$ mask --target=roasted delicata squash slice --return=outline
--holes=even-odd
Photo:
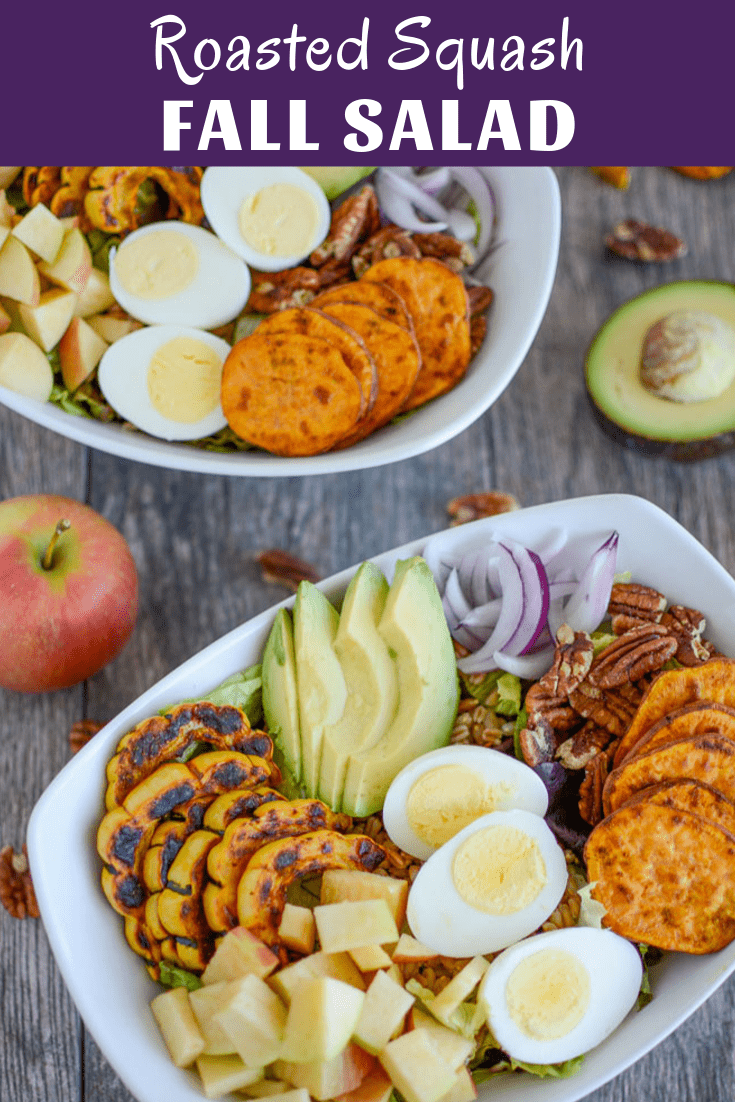
[[[85,212],[93,226],[108,233],[129,233],[151,219],[147,204],[141,202],[142,188],[149,182],[163,192],[166,198],[165,209],[158,212],[158,217],[177,219],[195,224],[201,224],[204,214],[199,195],[199,185],[202,174],[201,168],[195,167],[180,170],[171,168],[150,166],[99,166],[94,168],[89,178],[89,191],[85,197]]]
[[[204,911],[209,927],[218,933],[232,928],[238,924],[238,907],[237,903],[238,883],[252,856],[263,846],[277,839],[293,837],[324,829],[341,832],[350,828],[352,820],[348,816],[332,812],[327,805],[316,799],[303,799],[261,806],[250,818],[236,820],[227,827],[222,838],[209,852],[207,867],[210,882],[205,886],[203,895]]]
[[[206,810],[202,824],[207,829],[222,834],[233,820],[251,816],[264,804],[279,801],[286,801],[286,797],[275,789],[265,786],[259,786],[251,790],[236,790],[223,794],[215,799]]]
[[[203,742],[223,750],[232,750],[271,760],[273,748],[270,738],[262,731],[253,731],[245,712],[234,706],[201,702],[194,704],[183,704],[171,709],[163,715],[154,716],[141,722],[120,740],[116,753],[107,765],[108,787],[106,797],[106,806],[108,810],[123,803],[127,794],[162,764],[181,756],[197,742]]]
[[[170,868],[166,888],[159,893],[157,909],[159,922],[168,934],[194,942],[208,957],[213,950],[212,933],[205,919],[202,904],[202,889],[206,878],[207,856],[212,847],[220,841],[219,835],[205,830],[200,830],[189,836],[183,844]]]
[[[715,658],[698,666],[666,671],[659,675],[644,696],[630,725],[617,747],[614,760],[616,766],[620,764],[644,734],[673,711],[703,701],[735,707],[735,661],[727,658]]]
[[[27,166],[23,168],[22,188],[23,198],[30,207],[41,203],[48,205],[61,184],[61,166]]]
[[[159,941],[153,935],[146,920],[133,915],[125,917],[124,928],[124,933],[126,940],[135,953],[144,959],[153,977],[158,978],[158,966],[162,957]]]
[[[298,879],[323,873],[327,869],[354,869],[373,872],[387,856],[383,848],[367,836],[358,834],[346,835],[330,830],[318,830],[293,838],[282,839],[265,844],[253,855],[239,883],[237,897],[238,921],[266,944],[271,946],[278,943],[278,932],[285,904],[288,887]]]

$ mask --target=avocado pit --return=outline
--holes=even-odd
[[[644,338],[641,356],[640,376],[643,386],[660,398],[678,402],[699,402],[720,396],[735,380],[735,329],[719,317],[705,311],[677,310],[661,318],[648,329]]]

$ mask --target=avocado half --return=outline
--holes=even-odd
[[[333,200],[366,176],[375,171],[374,167],[355,166],[347,167],[319,167],[309,166],[301,169],[312,177],[323,189],[328,200]]]
[[[681,403],[658,397],[643,387],[639,377],[641,351],[645,334],[654,323],[675,310],[704,311],[720,318],[735,329],[735,284],[716,281],[678,281],[645,292],[618,308],[601,327],[588,350],[585,367],[586,386],[592,408],[601,427],[619,443],[641,453],[681,461],[692,461],[707,458],[735,448],[735,382],[718,396],[704,401]]]

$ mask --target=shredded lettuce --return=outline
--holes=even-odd
[[[241,708],[245,713],[253,726],[257,726],[263,718],[262,703],[262,669],[259,663],[229,677],[203,697],[189,698],[178,703],[193,704],[206,701],[218,706],[229,705]],[[165,714],[173,705],[161,709],[159,714]]]
[[[509,673],[503,673],[499,678],[497,684],[499,699],[495,706],[496,713],[505,716],[516,716],[521,709],[522,689],[520,678]]]
[[[159,980],[162,985],[170,987],[178,987],[182,986],[191,991],[195,991],[201,987],[202,983],[198,976],[167,961],[162,961],[160,965],[160,973]]]
[[[541,1078],[565,1078],[573,1076],[579,1071],[584,1059],[584,1054],[557,1064],[535,1064],[518,1061],[511,1059],[510,1064],[512,1070],[522,1070]]]
[[[526,709],[524,706],[518,713],[513,732],[514,755],[518,759],[524,762],[524,759],[520,743],[520,733],[526,727],[528,718]]]
[[[581,901],[580,914],[577,922],[578,926],[602,929],[602,919],[606,913],[606,908],[597,900],[593,898],[591,894],[596,882],[592,882],[578,888],[577,893]]]
[[[460,678],[465,689],[470,695],[480,703],[484,704],[488,702],[488,698],[497,690],[499,681],[502,675],[503,671],[498,669],[487,672],[480,682],[474,682],[470,675],[465,675],[460,670]]]

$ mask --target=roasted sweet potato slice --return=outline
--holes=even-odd
[[[356,834],[345,835],[329,830],[318,830],[296,837],[272,842],[260,848],[250,860],[238,886],[237,907],[239,924],[248,928],[268,946],[278,943],[278,931],[289,885],[302,878],[319,874],[330,868],[348,868],[373,872],[385,858],[385,850],[368,836]]]
[[[377,400],[372,408],[336,447],[341,448],[355,443],[389,422],[402,408],[412,390],[420,369],[420,356],[417,344],[412,334],[395,323],[387,320],[365,305],[343,302],[329,302],[323,307],[326,313],[354,329],[359,333],[373,357],[377,367]]]
[[[413,323],[421,355],[422,365],[414,387],[403,409],[409,410],[451,389],[464,375],[470,360],[470,338],[468,301],[462,278],[439,261],[429,258],[398,257],[380,261],[369,268],[362,277],[363,280],[385,282],[396,291],[405,302]]]
[[[274,313],[265,318],[258,327],[259,333],[297,333],[326,340],[338,349],[345,362],[357,379],[363,396],[360,418],[374,405],[377,392],[377,371],[373,357],[359,335],[335,319],[307,308],[294,307]]]
[[[643,734],[630,751],[621,764],[640,754],[645,753],[659,746],[687,737],[710,734],[720,732],[735,740],[735,710],[723,704],[715,704],[706,701],[695,704],[687,705],[670,713]]]
[[[697,815],[646,799],[619,808],[594,828],[586,844],[585,857],[593,895],[606,909],[604,924],[622,936],[664,949],[699,954],[720,950],[735,938],[735,837]]]
[[[703,701],[725,704],[735,708],[735,660],[724,658],[715,658],[699,666],[667,671],[659,675],[644,696],[630,726],[618,745],[614,761],[619,765],[644,733],[670,713],[687,705]]]
[[[245,713],[238,707],[200,702],[193,704],[183,704],[173,708],[164,714],[148,718],[124,735],[118,744],[116,753],[107,764],[107,781],[106,806],[108,810],[121,804],[129,792],[163,763],[179,756],[195,742],[205,742],[225,751],[230,749],[268,759],[272,757],[273,744],[264,731],[253,731]]]
[[[224,363],[222,381],[222,408],[232,429],[243,439],[276,454],[286,456],[313,455],[329,450],[356,425],[363,407],[363,394],[357,379],[347,366],[340,352],[325,340],[296,333],[261,334],[257,331],[235,345]]]
[[[660,746],[631,759],[610,773],[603,788],[603,811],[607,814],[619,807],[635,793],[648,786],[671,780],[690,779],[709,785],[730,799],[735,800],[735,741],[720,733],[685,738]]]
[[[626,802],[625,806],[645,800],[686,811],[719,826],[735,837],[735,803],[710,786],[688,779],[683,779],[649,786],[633,796]]]
[[[371,308],[382,317],[399,325],[413,333],[413,323],[405,304],[398,293],[386,283],[378,281],[357,280],[331,288],[319,294],[309,305],[316,309],[326,310],[327,304],[336,303],[357,303]]]
[[[227,828],[221,840],[209,853],[207,867],[210,880],[204,890],[204,909],[210,929],[224,931],[237,925],[237,899],[238,883],[252,856],[260,847],[277,839],[286,838],[324,829],[342,832],[350,827],[352,821],[348,816],[335,813],[318,799],[303,799],[287,802],[281,802],[258,809],[250,818],[233,821]]]

